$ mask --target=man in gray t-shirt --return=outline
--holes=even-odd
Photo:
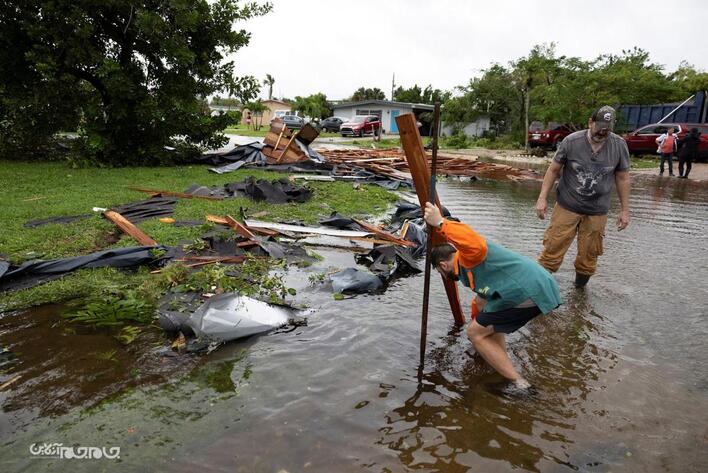
[[[617,221],[617,230],[623,230],[629,223],[629,152],[624,140],[612,132],[616,118],[616,111],[611,107],[605,106],[597,110],[588,121],[588,129],[576,132],[568,136],[562,141],[556,154],[546,173],[536,206],[537,214],[541,220],[545,218],[548,194],[555,180],[559,178],[557,197],[550,224],[544,235],[544,247],[539,257],[539,263],[551,272],[557,271],[571,243],[577,236],[578,254],[575,261],[576,277],[575,285],[583,288],[597,268],[597,259],[603,250],[603,239],[610,203],[610,194],[613,184],[617,187],[621,208]]]

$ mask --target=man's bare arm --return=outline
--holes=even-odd
[[[557,179],[559,178],[562,167],[562,165],[554,160],[553,160],[550,165],[545,174],[542,186],[535,208],[537,214],[540,219],[544,219],[547,211],[547,200],[550,190]]]
[[[617,171],[615,174],[615,182],[620,202],[620,212],[618,216],[617,225],[618,230],[623,230],[629,225],[630,217],[629,205],[630,185],[629,170]]]

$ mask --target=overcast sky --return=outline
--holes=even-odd
[[[589,60],[603,53],[616,53],[637,46],[650,52],[652,61],[665,65],[667,71],[673,71],[683,59],[703,70],[708,69],[708,43],[704,29],[708,23],[708,0],[692,0],[677,2],[655,1],[525,1],[493,0],[489,1],[413,0],[273,0],[273,12],[240,25],[253,35],[250,44],[235,54],[237,73],[263,79],[268,72],[275,78],[274,95],[289,97],[324,92],[329,99],[346,99],[359,87],[379,87],[389,96],[394,72],[397,85],[409,87],[416,83],[446,90],[464,84],[493,62],[504,64],[527,54],[534,44],[556,42],[559,55],[576,56]]]

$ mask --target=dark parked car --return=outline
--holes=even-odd
[[[375,134],[380,132],[381,126],[381,122],[379,117],[375,115],[359,115],[343,123],[340,128],[340,132],[343,137],[348,136],[356,136],[361,137],[367,134]]]
[[[346,120],[342,118],[333,116],[325,119],[321,121],[319,125],[321,131],[330,132],[335,132],[335,133],[340,131],[341,124]]]
[[[698,149],[699,160],[705,161],[708,157],[708,124],[688,123],[663,123],[661,124],[653,124],[647,125],[623,136],[628,146],[630,153],[635,154],[656,154],[658,146],[656,140],[660,135],[666,133],[669,128],[673,128],[679,139],[679,141],[686,137],[692,128],[697,128],[701,133],[701,137]]]
[[[557,149],[558,145],[563,139],[574,131],[572,125],[564,124],[546,130],[532,131],[528,132],[529,147],[536,147],[549,148],[553,150]]]
[[[295,115],[285,115],[281,118],[287,127],[291,129],[299,129],[303,127],[305,123],[303,118],[299,117]]]

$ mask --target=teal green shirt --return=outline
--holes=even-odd
[[[460,282],[466,286],[471,287],[467,272],[471,270],[474,283],[473,291],[487,301],[482,312],[495,312],[512,308],[529,299],[533,301],[545,315],[560,305],[562,301],[557,282],[547,271],[536,262],[493,242],[487,241],[487,254],[485,260],[471,268],[465,268],[460,264],[459,272]]]

